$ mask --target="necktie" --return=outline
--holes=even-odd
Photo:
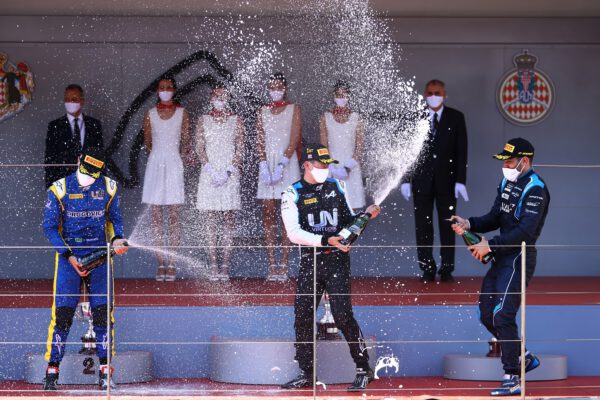
[[[81,132],[78,118],[74,118],[74,131],[73,140],[75,147],[77,155],[78,156],[80,155],[81,151]]]
[[[439,126],[438,115],[436,112],[434,115],[432,126],[431,135],[432,139],[434,138],[437,132]]]

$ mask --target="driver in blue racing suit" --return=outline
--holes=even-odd
[[[127,250],[127,244],[123,236],[123,230],[118,189],[115,181],[101,174],[105,164],[103,150],[88,148],[81,156],[78,168],[76,172],[54,182],[49,189],[44,211],[43,229],[46,237],[55,248],[56,252],[53,292],[52,319],[48,329],[47,350],[45,355],[48,365],[44,382],[44,390],[57,390],[60,363],[64,355],[65,346],[79,298],[81,284],[83,279],[87,280],[90,288],[90,300],[94,329],[97,340],[97,353],[100,362],[99,379],[98,383],[103,390],[110,384],[108,380],[108,337],[107,326],[108,304],[111,303],[111,327],[113,322],[112,317],[112,282],[110,293],[111,302],[107,293],[107,262],[89,272],[82,272],[79,268],[83,266],[78,259],[106,246],[110,241],[117,255],[124,254]],[[114,351],[114,343],[111,336],[111,345]]]
[[[483,216],[466,219],[454,215],[452,229],[461,236],[467,230],[483,233],[499,229],[501,233],[488,241],[483,237],[481,242],[469,248],[476,259],[480,260],[492,250],[495,254],[495,259],[483,280],[479,302],[480,318],[482,323],[500,342],[502,354],[502,362],[505,373],[501,387],[492,391],[491,396],[504,396],[520,394],[520,341],[516,320],[521,298],[521,243],[525,242],[527,246],[525,253],[526,279],[527,285],[535,270],[537,253],[535,245],[544,225],[550,200],[549,192],[545,183],[532,167],[534,148],[527,140],[520,138],[508,140],[502,152],[493,156],[497,159],[503,161],[503,171],[504,177],[498,189],[498,194],[490,212]],[[539,358],[527,351],[525,355],[525,373],[540,366]]]

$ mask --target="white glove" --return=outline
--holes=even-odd
[[[402,195],[405,199],[407,201],[410,199],[411,195],[411,184],[409,183],[402,183],[400,189]]]
[[[261,161],[259,164],[259,180],[262,184],[267,186],[271,185],[271,173],[268,165],[266,161]]]
[[[271,181],[271,185],[274,185],[278,183],[282,180],[283,176],[283,171],[285,166],[283,164],[279,163],[275,167],[273,172]]]
[[[287,167],[289,165],[290,159],[284,155],[280,157],[280,159],[278,164],[282,164],[283,167]]]
[[[358,166],[358,162],[354,159],[349,159],[344,165],[344,167],[349,169],[352,170],[356,167]]]
[[[227,181],[229,177],[229,176],[226,171],[218,171],[214,173],[213,172],[211,181],[214,187],[220,187],[224,185]]]
[[[464,200],[464,201],[468,202],[470,200],[469,199],[466,187],[464,184],[460,183],[456,183],[455,186],[455,195],[456,199],[458,199],[460,194]]]
[[[332,164],[329,168],[330,169],[330,173],[333,178],[341,180],[344,180],[348,178],[348,174],[345,168],[343,167],[337,166]]]

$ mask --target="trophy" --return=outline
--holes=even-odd
[[[325,292],[322,297],[322,301],[325,311],[323,316],[317,323],[317,340],[340,340],[341,338],[339,331],[335,324],[333,316],[331,312],[331,307],[328,294]]]
[[[93,321],[91,307],[87,294],[88,293],[89,283],[87,279],[84,279],[82,286],[82,300],[77,306],[75,314],[77,320],[83,321],[87,321],[88,325],[88,329],[81,338],[83,345],[78,354],[91,355],[96,355],[96,336],[93,327]]]
[[[500,344],[497,339],[497,338],[493,337],[488,342],[489,346],[489,350],[487,354],[486,353],[486,357],[501,357],[501,348]]]

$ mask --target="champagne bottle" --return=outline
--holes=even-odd
[[[344,245],[350,245],[356,241],[366,227],[371,218],[371,214],[366,212],[361,212],[355,219],[350,226],[342,229],[338,234],[343,239],[339,242]]]
[[[325,311],[324,315],[317,323],[317,339],[322,340],[338,340],[342,338],[339,334],[339,329],[336,327],[334,319],[331,311],[331,307],[328,294],[325,292],[322,297],[322,301]]]
[[[79,258],[79,262],[84,265],[78,269],[82,272],[88,272],[94,269],[104,263],[107,259],[107,248],[101,248]],[[113,257],[116,253],[114,248],[111,248],[110,253],[110,257]],[[128,246],[127,242],[125,242],[125,246]]]
[[[469,246],[475,245],[481,242],[482,238],[481,236],[471,231],[467,230],[465,230],[462,236],[463,239],[466,245]],[[495,257],[495,253],[492,251],[488,252],[483,258],[481,262],[484,264],[486,264]]]

